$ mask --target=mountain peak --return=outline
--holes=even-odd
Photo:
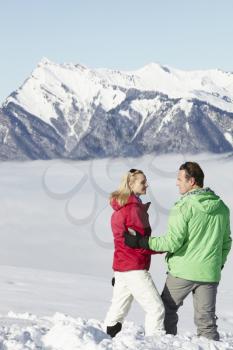
[[[55,63],[53,62],[46,57],[42,57],[40,61],[38,62],[38,66],[40,65],[44,65],[53,64]]]
[[[170,69],[165,65],[162,65],[158,63],[155,62],[151,62],[147,64],[137,70],[138,71],[161,71],[161,70],[167,73],[170,73]]]

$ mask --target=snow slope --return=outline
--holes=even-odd
[[[0,253],[0,349],[80,350],[85,349],[119,350],[170,349],[233,349],[233,319],[232,252],[224,270],[218,294],[217,311],[221,342],[213,342],[197,338],[193,321],[192,299],[189,297],[180,311],[179,336],[165,336],[158,339],[146,339],[143,335],[144,314],[138,305],[134,304],[127,318],[122,331],[113,341],[103,332],[102,324],[111,299],[112,289],[110,282],[112,274],[112,240],[109,222],[111,211],[107,202],[108,193],[117,187],[121,175],[131,167],[140,167],[145,171],[150,185],[148,194],[143,198],[144,202],[151,201],[150,216],[154,234],[163,234],[166,229],[168,210],[178,197],[175,181],[178,166],[191,157],[181,154],[174,156],[145,156],[138,159],[124,158],[77,162],[62,161],[7,162],[1,163],[0,174],[0,232],[1,236]],[[225,200],[233,213],[232,184],[233,163],[231,158],[203,154],[190,159],[201,162],[206,175],[206,185],[211,187]],[[151,272],[158,289],[162,290],[166,274],[166,269],[163,256],[156,256],[152,262]]]
[[[18,314],[10,313],[4,318],[0,318],[0,322],[4,324],[0,329],[0,343],[2,349],[15,350],[27,349],[60,350],[136,350],[182,349],[203,350],[229,350],[233,348],[233,338],[232,334],[224,332],[221,333],[222,340],[219,342],[209,341],[203,338],[199,338],[190,333],[176,336],[166,335],[159,338],[145,338],[143,335],[143,329],[130,322],[126,322],[121,332],[112,340],[103,332],[101,322],[97,320],[93,319],[86,320],[79,317],[75,318],[62,314],[58,313],[51,317],[37,317],[31,314]]]

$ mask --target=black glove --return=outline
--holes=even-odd
[[[115,284],[115,277],[113,277],[111,281],[112,286],[116,285]]]
[[[147,236],[142,236],[139,232],[135,231],[136,235],[129,234],[128,232],[124,232],[125,241],[125,245],[126,245],[132,248],[137,248],[150,249],[149,246],[149,237]]]

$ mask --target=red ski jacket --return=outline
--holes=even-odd
[[[135,194],[130,195],[126,204],[122,207],[114,198],[111,202],[111,205],[114,210],[111,219],[111,225],[114,238],[114,246],[113,271],[119,271],[142,270],[144,269],[149,270],[151,259],[151,254],[156,254],[156,252],[151,250],[143,249],[133,249],[129,247],[124,244],[124,236],[123,234],[129,227],[136,230],[144,236],[151,236],[151,228],[149,222],[149,217],[147,212],[151,202],[143,204]]]

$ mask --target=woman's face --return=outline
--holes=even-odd
[[[132,191],[137,195],[139,195],[146,194],[146,190],[148,186],[147,181],[147,180],[144,174],[138,174],[136,175],[135,176],[133,180],[132,178],[133,182],[130,185]]]

